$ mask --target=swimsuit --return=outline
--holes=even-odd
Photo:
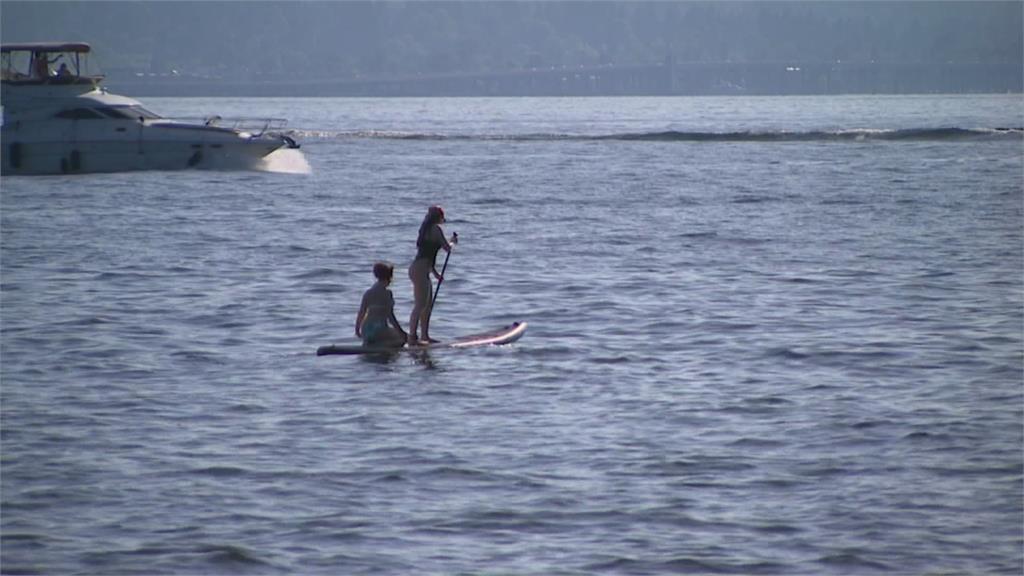
[[[435,240],[432,233],[436,225],[422,231],[417,241],[417,253],[416,260],[426,259],[433,264],[435,262],[438,251],[443,247],[442,243]]]
[[[384,333],[387,328],[387,324],[386,320],[378,318],[375,318],[365,321],[362,327],[363,340],[364,344],[368,344],[374,342],[378,337]]]

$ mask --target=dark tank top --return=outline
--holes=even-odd
[[[417,260],[426,258],[434,265],[437,253],[444,246],[432,238],[432,232],[437,225],[435,224],[426,227],[422,227],[417,242]]]

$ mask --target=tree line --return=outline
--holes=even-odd
[[[917,2],[730,2],[562,1],[256,2],[40,2],[5,0],[0,6],[3,41],[81,40],[92,44],[103,67],[160,74],[175,73],[237,79],[358,78],[660,62],[755,62],[816,61],[913,63],[980,62],[1014,63],[1022,61],[1022,5],[1019,1]]]

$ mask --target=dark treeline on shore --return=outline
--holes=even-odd
[[[392,94],[789,93],[947,91],[1021,91],[1023,5],[1020,1],[994,2],[771,2],[430,2],[28,2],[5,0],[0,5],[3,42],[71,40],[90,42],[110,81],[145,90],[301,95]]]

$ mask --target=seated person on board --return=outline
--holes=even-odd
[[[49,78],[51,74],[48,66],[60,59],[61,55],[59,55],[52,60],[48,59],[46,52],[35,52],[33,56],[32,65],[32,73],[35,78],[40,79],[45,79]]]
[[[401,348],[407,340],[407,334],[401,327],[394,313],[394,300],[392,292],[387,288],[392,281],[393,273],[393,265],[378,261],[373,268],[374,275],[377,279],[376,283],[364,293],[359,311],[357,315],[355,330],[357,336],[362,337],[364,346],[395,348]]]

